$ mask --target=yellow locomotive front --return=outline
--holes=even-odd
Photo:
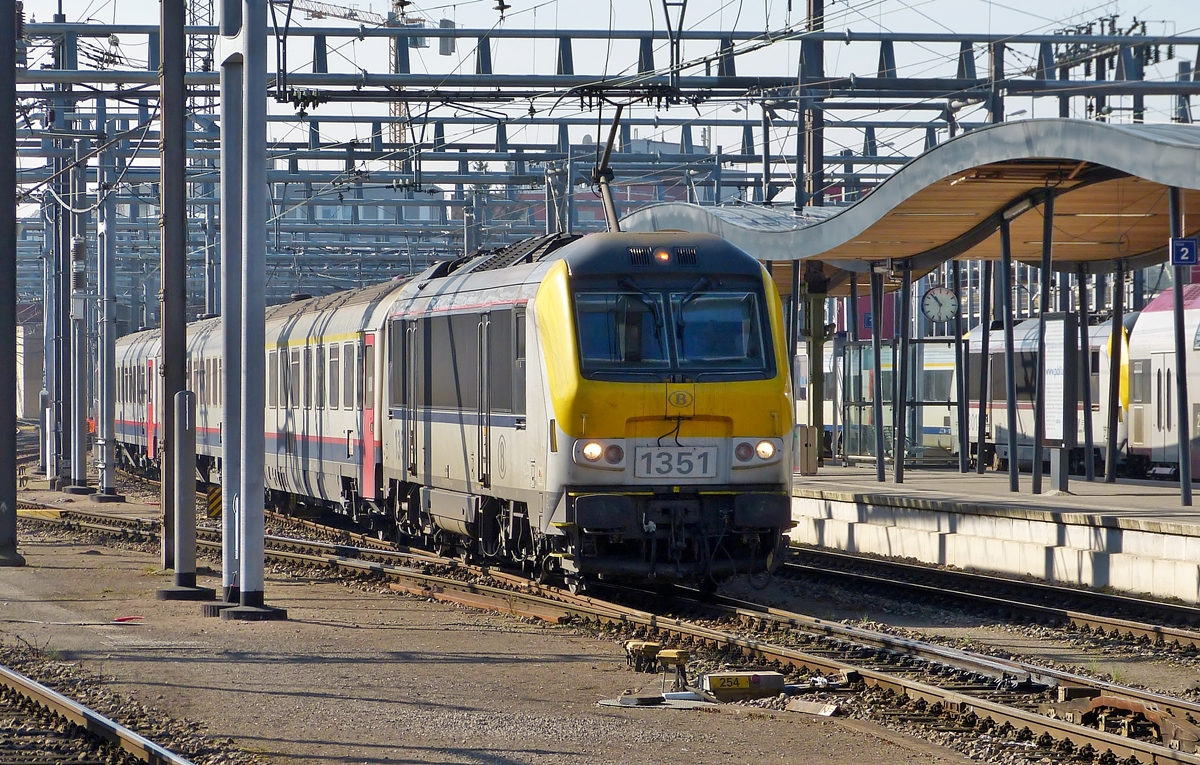
[[[713,578],[764,570],[776,561],[790,523],[792,411],[782,308],[774,284],[761,264],[723,239],[705,234],[595,234],[573,245],[542,281],[535,303],[551,409],[547,489],[558,496],[551,523],[553,546],[567,577],[631,577],[711,583]]]

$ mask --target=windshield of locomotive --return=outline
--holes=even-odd
[[[582,364],[587,371],[624,370],[628,372],[666,370],[671,365],[667,348],[665,314],[660,296],[650,294],[606,293],[585,293],[577,295],[576,306]]]
[[[736,371],[741,370],[765,371],[766,367],[756,296],[750,292],[679,293],[671,293],[671,302],[676,355],[680,369]]]
[[[769,342],[765,342],[763,306],[758,295],[750,291],[702,291],[577,292],[575,303],[582,373],[591,379],[661,380],[671,378],[703,380],[763,379],[772,376]]]

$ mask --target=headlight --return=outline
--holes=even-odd
[[[758,443],[755,451],[758,457],[763,460],[770,460],[775,454],[775,448],[774,444],[767,440],[763,440]]]
[[[598,442],[588,442],[581,450],[582,455],[589,461],[594,462],[600,459],[604,451],[603,447]]]
[[[610,444],[604,451],[604,457],[609,464],[618,464],[624,459],[624,450],[620,445],[614,444]],[[593,459],[588,454],[586,446],[584,454],[589,459]],[[591,446],[592,444],[587,445]]]
[[[742,442],[735,447],[734,454],[738,461],[743,462],[748,462],[754,455],[754,449],[750,443]]]

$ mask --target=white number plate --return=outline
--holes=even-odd
[[[635,466],[635,476],[639,478],[710,478],[716,476],[717,449],[713,447],[687,447],[665,446],[663,447],[640,447],[636,449]]]

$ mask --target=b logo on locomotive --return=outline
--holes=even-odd
[[[693,398],[691,394],[686,391],[678,390],[669,394],[668,399],[672,406],[678,408],[684,408],[691,405]]]

